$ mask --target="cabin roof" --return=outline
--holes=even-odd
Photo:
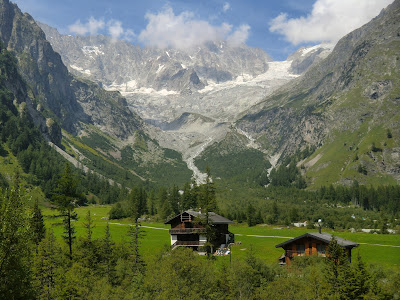
[[[321,233],[315,232],[310,232],[312,233],[307,233],[289,240],[275,246],[277,248],[285,246],[303,238],[309,237],[314,238],[323,242],[328,243],[332,240],[333,235],[330,234],[325,232]],[[347,248],[350,248],[357,247],[359,244],[356,243],[346,239],[335,236],[335,240],[336,239],[338,244]]]
[[[214,224],[233,224],[234,222],[224,217],[213,212],[209,212],[209,220]],[[182,214],[186,213],[196,218],[200,216],[205,216],[205,213],[204,213],[197,211],[191,210],[187,210],[167,220],[164,224],[171,224],[175,219],[180,217]]]

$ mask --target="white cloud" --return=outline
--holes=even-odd
[[[287,14],[283,13],[278,16],[270,22],[270,31],[284,35],[285,39],[295,45],[305,42],[328,42],[335,43],[342,37],[353,30],[361,26],[369,21],[378,14],[385,7],[394,1],[392,0],[317,0],[313,6],[312,12],[305,17],[293,18],[288,18]]]
[[[112,20],[108,22],[108,31],[111,36],[115,39],[119,39],[124,32],[124,30],[120,21]]]
[[[242,25],[233,33],[229,36],[227,37],[227,41],[230,45],[234,46],[238,46],[241,44],[245,43],[245,42],[247,39],[249,34],[250,26],[246,24]]]
[[[87,23],[82,24],[79,20],[75,22],[75,23],[69,26],[69,30],[71,33],[75,33],[80,35],[84,35],[88,33],[92,35],[98,34],[97,33],[97,32],[105,27],[105,22],[101,19],[98,20],[93,17],[90,17]]]
[[[74,23],[68,27],[70,32],[80,35],[87,35],[85,34],[96,35],[100,31],[107,30],[108,34],[114,39],[124,39],[129,41],[133,39],[136,35],[134,33],[131,29],[124,29],[121,22],[117,20],[112,19],[106,23],[103,19],[95,19],[94,17],[90,17],[87,23],[83,23],[79,20]]]
[[[171,7],[165,7],[164,10],[156,14],[147,13],[145,17],[148,21],[147,27],[139,34],[139,41],[146,45],[161,48],[165,48],[170,47],[180,49],[186,49],[203,44],[208,41],[215,41],[227,39],[232,39],[232,41],[245,42],[250,28],[248,25],[243,25],[236,31],[231,34],[233,26],[231,24],[223,23],[219,26],[214,26],[203,20],[196,19],[193,13],[187,11],[183,12],[179,15],[175,15]]]
[[[231,8],[230,3],[226,2],[225,2],[223,6],[223,12],[225,12],[229,10]]]

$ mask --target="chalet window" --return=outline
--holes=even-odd
[[[325,252],[325,244],[317,244],[317,253],[319,254],[323,254],[324,256]]]
[[[296,248],[297,250],[297,255],[301,256],[305,254],[305,245],[303,244],[297,244]]]

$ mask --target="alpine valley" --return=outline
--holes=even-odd
[[[306,185],[311,190],[331,184],[351,185],[355,180],[364,185],[397,184],[400,179],[400,139],[399,114],[400,93],[399,82],[400,58],[399,0],[393,3],[370,22],[342,38],[335,46],[323,44],[311,47],[303,47],[288,57],[286,61],[274,61],[263,50],[242,45],[233,45],[225,41],[208,42],[201,46],[182,50],[172,49],[144,48],[103,35],[91,36],[62,35],[55,29],[38,22],[7,0],[0,0],[0,36],[4,47],[16,57],[18,69],[22,81],[18,83],[8,82],[8,89],[13,93],[15,106],[25,108],[46,139],[67,159],[85,171],[89,169],[119,184],[180,185],[193,179],[204,182],[206,165],[210,166],[215,179],[227,184],[240,181],[263,186],[268,184],[271,170],[295,162]]]
[[[69,28],[70,35],[37,21],[8,0],[0,0],[0,299],[284,299],[400,299],[400,0],[226,1],[191,1],[169,0],[164,9],[159,7],[163,1],[85,1],[15,0],[44,21],[43,13],[62,20],[56,27],[76,21]],[[243,44],[255,41],[267,49],[282,48],[294,41],[276,42],[267,48],[261,38],[285,34],[271,30],[273,22],[285,25],[297,21],[314,20],[326,16],[319,24],[333,24],[335,20],[346,20],[330,28],[313,24],[296,28],[303,42],[317,31],[338,43],[300,47],[283,61],[275,61],[263,50]],[[139,35],[151,32],[149,45],[164,38],[187,46],[163,48],[147,47]],[[337,40],[330,33],[343,25],[348,33],[352,21],[360,17],[364,25]],[[134,32],[143,31],[133,39],[144,44],[140,46],[111,37],[115,31]],[[111,35],[86,35],[90,26],[104,26],[97,31]],[[257,26],[266,26],[270,19],[270,34],[258,34]],[[296,15],[275,14],[290,8]],[[87,24],[78,20],[93,13]],[[391,3],[378,14],[384,3]]]

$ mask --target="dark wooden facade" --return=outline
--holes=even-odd
[[[276,248],[283,248],[285,252],[279,259],[281,264],[290,264],[290,261],[296,256],[308,256],[312,255],[325,257],[325,252],[327,247],[329,243],[332,239],[332,235],[328,233],[307,233],[303,235],[292,239],[278,245],[276,245]],[[339,245],[345,248],[349,259],[351,262],[351,252],[352,248],[358,246],[358,244],[348,240],[339,237],[335,237]]]
[[[171,236],[171,246],[173,249],[180,246],[192,247],[193,249],[197,250],[203,246],[207,241],[206,227],[204,226],[205,214],[195,211],[188,210],[166,221],[165,224],[170,224],[171,228],[169,232]],[[215,247],[220,247],[221,245],[228,244],[234,241],[234,235],[228,231],[228,225],[233,223],[233,222],[223,217],[212,212],[209,212],[209,222],[213,231],[214,240],[210,241]]]

